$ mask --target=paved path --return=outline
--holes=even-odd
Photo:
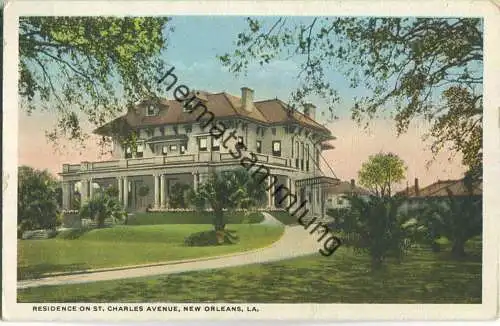
[[[121,279],[141,277],[170,274],[211,269],[223,268],[258,263],[262,263],[282,260],[301,256],[311,254],[318,251],[321,246],[317,241],[316,237],[312,235],[300,225],[296,226],[286,226],[283,236],[271,246],[251,251],[223,257],[194,261],[193,260],[162,265],[95,272],[79,274],[55,276],[38,279],[19,281],[17,285],[18,289],[50,285],[58,285],[84,283],[90,282]],[[268,223],[281,223],[268,214],[263,213]]]
[[[264,219],[260,224],[263,225],[270,225],[283,226],[284,224],[275,218],[270,214],[265,212],[262,212]]]

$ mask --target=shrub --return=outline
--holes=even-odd
[[[218,240],[217,233],[215,230],[208,230],[210,231],[205,231],[194,233],[185,238],[184,244],[187,246],[192,246],[194,247],[205,246],[228,245],[237,243],[239,241],[239,237],[234,234],[235,231],[229,230],[225,230],[223,233],[223,240],[221,244]]]
[[[89,218],[93,220],[97,225],[100,228],[104,226],[105,219],[110,218],[114,221],[118,220],[122,220],[126,217],[126,212],[122,208],[116,199],[103,194],[98,194],[88,201],[90,202],[85,203],[80,212],[80,216],[83,218]]]

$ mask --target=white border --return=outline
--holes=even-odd
[[[500,207],[495,189],[500,178],[500,143],[498,130],[500,58],[500,17],[498,7],[487,1],[437,1],[413,0],[409,1],[338,1],[334,2],[320,1],[177,1],[168,3],[145,1],[72,1],[70,5],[67,1],[19,1],[6,3],[4,15],[4,90],[3,169],[7,182],[3,200],[3,283],[3,317],[12,320],[104,320],[108,321],[127,320],[143,321],[148,320],[232,320],[239,319],[336,320],[466,320],[492,319],[496,317],[498,304],[498,227],[493,220],[499,217]],[[17,183],[18,95],[17,91],[18,69],[18,16],[26,15],[160,15],[206,15],[210,14],[249,15],[319,15],[424,16],[467,16],[484,17],[485,22],[484,99],[484,196],[483,303],[475,305],[459,304],[404,304],[400,305],[382,304],[255,304],[241,305],[259,307],[260,313],[193,313],[189,314],[106,312],[36,313],[32,311],[33,304],[16,303],[16,264],[17,244],[16,237]],[[78,304],[78,306],[96,306],[92,304]],[[111,304],[98,304],[105,307]]]

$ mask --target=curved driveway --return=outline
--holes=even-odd
[[[183,262],[167,263],[162,265],[128,268],[67,275],[54,276],[38,279],[27,280],[19,281],[17,285],[18,289],[50,285],[58,285],[82,283],[160,275],[180,273],[184,272],[223,268],[250,264],[272,262],[301,256],[311,254],[318,251],[322,245],[316,241],[316,237],[312,235],[300,225],[296,226],[285,226],[284,234],[279,240],[272,245],[264,248],[236,254],[207,259],[191,260]],[[265,217],[264,224],[272,224],[279,225],[282,223],[273,218],[269,213],[263,213]]]

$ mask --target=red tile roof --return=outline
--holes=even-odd
[[[401,193],[410,197],[443,197],[448,196],[447,189],[451,191],[454,196],[464,196],[468,195],[468,191],[464,183],[463,178],[458,180],[440,180],[430,185],[420,189],[419,190],[417,195],[416,190],[413,186],[411,189],[409,189],[402,192]],[[474,182],[473,185],[473,195],[482,195],[482,182]]]
[[[291,112],[285,103],[278,99],[269,100],[254,102],[254,109],[250,112],[243,108],[239,97],[224,92],[220,93],[210,93],[202,91],[198,91],[198,98],[203,99],[208,111],[212,112],[217,119],[223,118],[239,117],[266,124],[296,123],[322,132],[331,136],[330,130],[302,113],[295,110]],[[160,110],[158,116],[147,116],[144,114],[146,106],[152,103],[145,101],[137,105],[126,114],[96,129],[94,132],[98,134],[106,134],[109,129],[113,125],[120,122],[125,122],[129,127],[151,126],[169,124],[191,123],[195,121],[198,116],[201,112],[197,110],[190,112],[184,111],[182,105],[179,101],[163,99],[155,104]]]

